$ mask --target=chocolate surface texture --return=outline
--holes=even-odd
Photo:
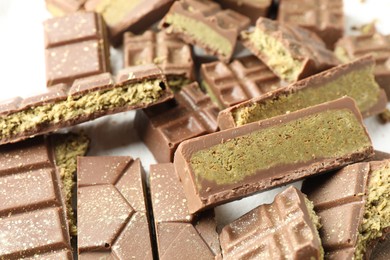
[[[201,91],[197,83],[195,82],[183,87],[180,91],[175,93],[175,99],[143,110],[138,110],[135,119],[135,127],[141,139],[146,145],[152,153],[158,162],[172,162],[174,153],[181,142],[188,139],[217,131],[217,117],[219,110],[207,95]]]
[[[246,16],[250,18],[252,24],[255,24],[256,20],[261,16],[263,17],[267,16],[269,10],[272,3],[272,0],[243,0],[239,1],[235,0],[215,0],[225,9],[231,9]]]
[[[207,135],[182,142],[175,153],[174,162],[176,170],[184,187],[190,212],[192,213],[251,194],[285,184],[319,173],[339,168],[347,164],[363,160],[373,155],[373,149],[368,135],[365,128],[362,124],[362,118],[353,100],[346,97],[341,99],[294,112],[284,115]]]
[[[218,118],[218,122],[220,129],[225,129],[234,127],[288,113],[314,105],[346,96],[353,98],[356,102],[359,109],[364,117],[366,117],[380,113],[386,109],[387,99],[384,92],[375,81],[374,74],[374,59],[368,55],[352,62],[338,66],[292,84],[286,87],[247,101],[226,109],[220,112]]]
[[[78,197],[77,201],[78,219],[78,249],[79,259],[153,259],[152,253],[147,209],[145,203],[145,176],[139,159],[134,160],[130,157],[120,156],[107,156],[103,157],[78,157]]]
[[[313,206],[311,202],[307,200],[306,196],[294,187],[291,186],[284,191],[278,194],[272,204],[259,206],[223,228],[220,237],[223,259],[291,259],[323,259],[323,251],[317,229],[320,226],[318,217],[314,213]]]

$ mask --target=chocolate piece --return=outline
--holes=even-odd
[[[347,62],[362,56],[370,54],[374,57],[376,64],[375,70],[375,74],[376,80],[381,87],[385,90],[389,99],[390,99],[390,35],[383,35],[379,33],[374,32],[357,36],[346,36],[341,39],[336,43],[335,52],[336,56],[343,62]]]
[[[52,87],[48,93],[20,100],[16,100],[19,104],[13,103],[11,106],[9,102],[4,106],[0,105],[0,144],[14,142],[31,137],[81,123],[106,115],[139,108],[145,108],[165,101],[173,97],[171,90],[167,86],[165,77],[161,72],[154,64],[140,66],[127,68],[119,73],[117,82],[115,84],[108,73],[77,80],[73,84],[71,88],[61,89],[63,88]]]
[[[218,57],[221,61],[228,62],[233,54],[236,44],[237,38],[239,31],[247,27],[250,23],[249,18],[231,10],[222,10],[218,4],[207,0],[181,0],[174,3],[168,13],[163,19],[160,26],[165,29],[165,33],[176,35],[189,44],[197,45],[205,50],[206,53]]]
[[[362,122],[361,116],[354,102],[351,98],[346,97],[341,99],[308,108],[262,121],[188,140],[181,143],[176,151],[174,159],[175,168],[183,184],[190,212],[192,213],[249,195],[298,180],[318,173],[332,170],[353,162],[366,159],[373,154],[373,150],[370,139]]]
[[[259,206],[223,228],[220,237],[223,259],[306,259],[323,259],[323,251],[320,238],[317,230],[320,226],[319,220],[313,209],[313,204],[298,190],[291,186],[284,191],[278,194],[272,204]]]
[[[78,198],[77,202],[78,216],[78,247],[79,259],[98,259],[98,257],[105,257],[105,259],[153,259],[151,245],[149,228],[148,215],[145,204],[145,190],[144,173],[139,159],[134,160],[130,157],[120,156],[106,156],[102,157],[78,157]]]
[[[244,45],[255,55],[260,59],[280,78],[288,82],[293,82],[330,68],[340,64],[332,52],[326,49],[325,45],[319,37],[313,33],[305,29],[295,26],[285,24],[281,24],[277,22],[266,18],[261,17],[257,20],[255,30],[248,31],[244,31],[241,35]]]
[[[158,162],[172,162],[174,153],[178,145],[183,141],[188,139],[217,131],[217,117],[219,110],[213,103],[208,96],[201,91],[196,82],[181,88],[183,89],[175,94],[175,100],[142,110],[137,111],[135,122],[135,126],[140,137],[152,153]]]
[[[130,31],[134,33],[139,33],[146,30],[165,15],[174,1],[175,0],[147,0],[149,1],[142,0],[120,1],[92,0],[88,0],[85,4],[85,10],[101,13],[108,27],[111,41],[114,45],[119,45],[122,41],[122,36],[125,31]]]
[[[368,259],[372,248],[380,238],[382,238],[390,229],[390,211],[388,205],[389,201],[390,177],[390,160],[358,163],[346,167],[336,173],[328,174],[305,180],[303,184],[302,191],[307,194],[309,199],[313,201],[316,212],[321,217],[322,227],[320,234],[327,259]]]
[[[243,0],[239,1],[235,0],[215,0],[225,9],[231,9],[246,16],[250,18],[253,25],[256,21],[260,16],[264,16],[263,17],[267,16],[269,10],[272,3],[272,0]]]
[[[158,65],[166,76],[170,87],[176,89],[180,89],[180,87],[188,83],[194,79],[194,64],[192,58],[192,52],[190,46],[184,43],[180,40],[178,38],[166,35],[165,32],[160,32],[156,33],[152,31],[147,31],[141,35],[134,35],[128,31],[124,35],[124,66],[127,67],[143,64],[154,63]]]
[[[48,138],[40,137],[23,142],[1,146],[0,151],[0,235],[1,239],[0,254],[0,259],[16,259],[34,257],[41,260],[43,255],[62,255],[62,259],[72,259],[69,233],[64,200],[61,190],[60,176],[55,164],[53,146]]]
[[[385,123],[389,123],[390,121],[390,111],[389,109],[385,109],[384,112],[380,113],[379,116],[380,121],[385,124]]]
[[[260,96],[263,94],[276,89],[282,86],[281,80],[260,61],[254,56],[248,56],[233,60],[229,65],[219,61],[207,63],[201,65],[201,73],[203,81],[203,84],[215,103],[222,109],[248,100],[252,98]]]
[[[220,250],[217,232],[216,231],[216,224],[212,214],[209,212],[199,217],[198,220],[194,220],[195,216],[189,213],[182,185],[175,173],[175,169],[172,163],[151,165],[150,172],[150,188],[157,242],[158,243],[159,259],[214,259],[215,256],[220,254]]]
[[[377,150],[374,150],[374,155],[371,159],[371,161],[378,161],[388,159],[390,159],[390,153],[385,152]]]
[[[347,64],[341,65],[297,82],[289,86],[264,95],[221,111],[218,118],[218,122],[220,129],[225,129],[273,117],[279,115],[288,113],[314,105],[346,96],[352,97],[356,102],[359,109],[364,117],[379,113],[385,110],[387,101],[384,91],[380,89],[374,78],[373,72],[374,68],[374,60],[370,57],[365,57]]]
[[[83,10],[84,8],[84,4],[87,0],[45,0],[47,10],[54,16],[61,16],[78,11]]]
[[[384,241],[380,241],[374,249],[371,255],[371,259],[380,260],[386,260],[390,259],[390,234],[388,234]]]
[[[328,49],[333,49],[336,41],[342,37],[344,33],[344,25],[343,0],[322,0],[314,2],[312,1],[290,0],[280,0],[279,3],[278,15],[277,20],[282,24],[297,25],[314,32],[324,41]]]
[[[60,17],[49,19],[44,22],[45,39],[46,75],[47,86],[49,87],[59,83],[65,83],[69,85],[76,79],[110,71],[109,52],[109,47],[106,34],[104,21],[100,15],[92,12],[79,12]]]

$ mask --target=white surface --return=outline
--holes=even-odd
[[[0,0],[0,30],[1,34],[0,49],[1,100],[17,96],[27,97],[33,93],[45,92],[45,71],[42,21],[50,17],[45,8],[43,0]],[[75,127],[77,129],[84,129],[92,139],[92,145],[89,155],[128,155],[141,158],[144,167],[147,172],[150,164],[155,162],[152,155],[139,139],[133,128],[134,112],[128,112],[98,119],[94,121]],[[351,26],[356,26],[376,20],[378,30],[383,33],[390,33],[390,0],[373,0],[369,1],[353,0],[345,0],[346,28],[349,33]],[[220,225],[234,219],[258,205],[264,203],[270,203],[273,199],[274,195],[284,188],[279,188],[271,191],[262,193],[248,198],[221,206],[217,208],[217,215]],[[370,118],[365,121],[374,144],[375,149],[390,152],[390,124],[384,125],[380,124],[376,118]],[[112,49],[111,58],[116,67],[115,72],[122,63],[121,50]],[[296,183],[297,187],[300,187],[300,183]]]

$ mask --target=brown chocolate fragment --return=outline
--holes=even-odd
[[[213,103],[208,96],[201,91],[197,83],[194,82],[184,87],[179,92],[175,93],[175,100],[142,110],[138,110],[135,119],[135,126],[141,139],[147,146],[158,162],[172,162],[174,153],[178,145],[183,141],[199,136],[217,131],[217,117],[219,110]]]
[[[362,122],[361,116],[353,100],[346,97],[341,99],[304,109],[284,115],[207,135],[182,142],[176,151],[174,159],[175,168],[183,184],[190,212],[193,213],[261,191],[289,183],[315,174],[332,170],[354,162],[363,160],[371,156],[373,152],[370,139]],[[318,124],[322,126],[319,132]]]
[[[87,0],[45,0],[47,10],[54,16],[62,16],[67,14],[70,13],[76,12],[84,9],[84,4]]]
[[[269,10],[272,3],[272,0],[243,0],[239,1],[235,0],[215,0],[225,9],[231,9],[246,16],[250,18],[253,25],[256,21],[260,16],[264,16],[263,17],[267,16]]]
[[[386,260],[390,259],[390,234],[388,234],[384,240],[379,242],[374,249],[371,255],[371,259],[380,260]]]
[[[385,110],[385,111],[379,114],[379,118],[381,121],[381,122],[385,124],[385,123],[389,123],[390,121],[390,110],[388,109]]]
[[[371,159],[370,161],[378,161],[388,159],[390,159],[390,153],[385,152],[377,150],[374,150],[374,155]]]
[[[281,23],[292,25],[293,24],[302,27],[314,32],[325,42],[328,49],[333,49],[336,41],[342,37],[344,33],[344,25],[343,0],[322,0],[314,2],[315,1],[287,0],[280,0],[279,3],[278,15],[277,20]]]
[[[223,228],[220,237],[223,259],[297,259],[323,259],[323,251],[317,229],[319,224],[317,216],[313,216],[313,210],[305,195],[292,186],[291,186],[284,191],[278,194],[272,204],[259,206]]]
[[[0,147],[0,235],[1,239],[0,254],[0,259],[19,259],[24,258],[44,259],[60,255],[62,259],[72,259],[69,233],[64,200],[61,190],[61,180],[54,161],[54,151],[49,138],[40,137],[15,144],[9,144]]]
[[[267,66],[254,56],[248,56],[233,60],[229,65],[219,61],[201,64],[201,73],[204,86],[209,94],[221,109],[232,106],[262,95],[273,90],[275,90],[283,85],[282,81],[271,71],[269,70]]]
[[[145,204],[145,176],[139,159],[134,160],[130,157],[112,156],[107,156],[103,157],[78,157],[78,193],[77,207],[78,213],[78,249],[79,259],[98,259],[98,257],[106,257],[106,259],[153,259],[152,252],[149,228],[148,214]]]
[[[46,81],[48,88],[59,83],[64,83],[71,85],[75,79],[98,74],[110,71],[109,52],[109,45],[107,41],[106,30],[104,22],[100,15],[92,12],[77,12],[66,16],[49,19],[44,22],[45,39],[46,75]]]
[[[216,231],[216,224],[212,212],[207,212],[197,217],[189,213],[182,185],[176,175],[174,165],[171,163],[151,165],[150,172],[150,187],[157,242],[160,259],[214,259],[215,256],[220,254],[220,250],[217,232]]]
[[[233,54],[236,44],[237,38],[239,31],[247,27],[250,22],[249,18],[231,10],[222,10],[218,4],[207,0],[181,0],[174,3],[168,13],[163,19],[160,26],[165,29],[165,33],[176,35],[187,43],[198,46],[204,49],[206,53],[218,57],[221,61],[228,62]]]

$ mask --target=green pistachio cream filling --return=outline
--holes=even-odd
[[[309,216],[314,226],[315,230],[315,236],[317,240],[321,244],[321,240],[319,233],[319,230],[322,226],[320,220],[320,218],[316,213],[314,209],[314,205],[312,201],[311,201],[305,196],[304,202],[308,211]],[[322,244],[320,247],[320,258],[318,259],[324,259],[324,250],[322,246]]]

